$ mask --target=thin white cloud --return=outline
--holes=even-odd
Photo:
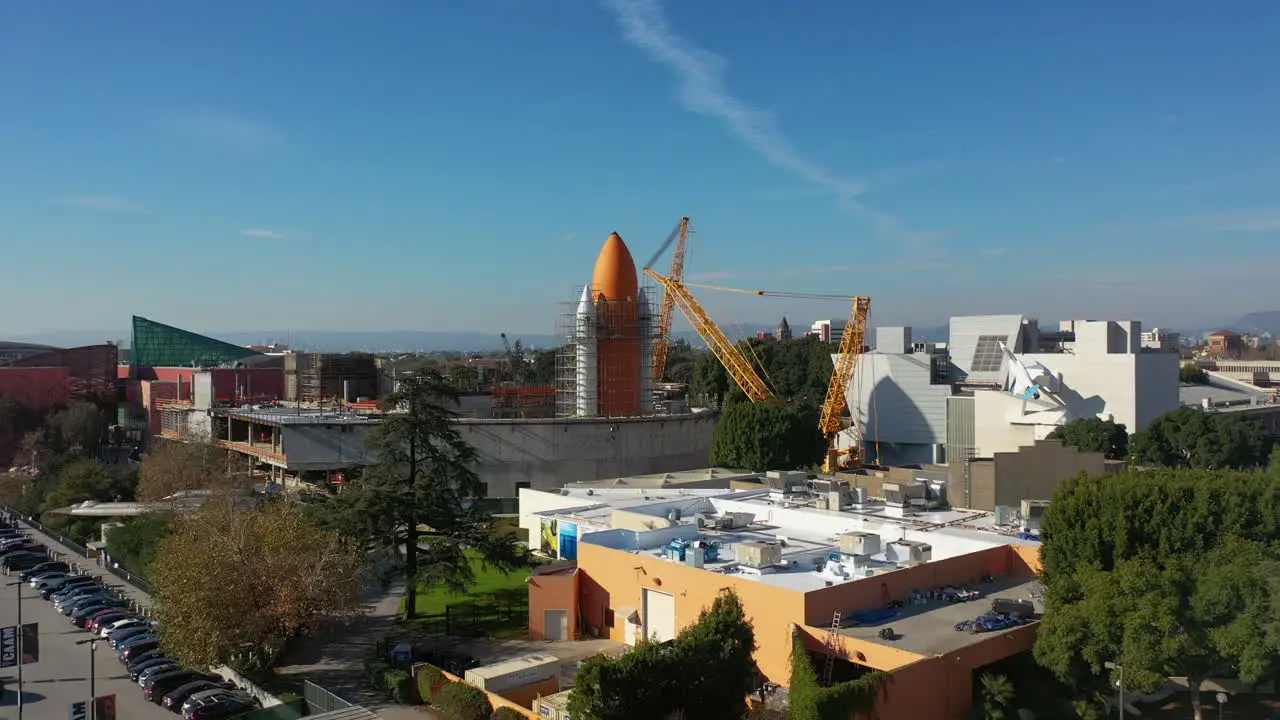
[[[1005,249],[1002,247],[995,247],[991,248],[987,248],[981,251],[984,255],[992,257],[997,257],[1001,256],[1005,253]]]
[[[224,147],[242,150],[258,150],[276,145],[283,139],[281,133],[266,123],[245,117],[216,111],[203,110],[187,114],[180,121],[186,132],[199,140]]]
[[[240,231],[240,235],[253,238],[272,239],[283,239],[287,237],[285,234],[275,231],[267,229],[248,229]]]
[[[72,197],[62,200],[61,204],[74,207],[112,213],[140,215],[150,214],[150,210],[141,204],[119,197],[103,195],[86,195]]]
[[[802,156],[777,126],[772,113],[753,106],[732,95],[724,85],[723,74],[727,63],[722,57],[698,47],[671,30],[661,6],[656,0],[602,0],[616,16],[626,41],[645,52],[653,61],[668,68],[678,79],[678,99],[687,110],[723,121],[730,132],[769,162],[831,193],[844,210],[871,221],[880,233],[895,239],[913,251],[928,251],[931,235],[909,230],[900,218],[865,205],[858,198],[867,191],[867,184],[859,179],[840,176]]]

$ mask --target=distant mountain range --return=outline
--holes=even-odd
[[[298,350],[324,352],[363,351],[379,352],[386,351],[493,351],[503,348],[500,334],[478,332],[390,330],[386,331],[233,331],[204,333],[209,336],[238,345],[284,344]],[[102,343],[109,340],[117,340],[129,345],[129,330],[88,330],[84,331],[62,331],[11,336],[0,334],[0,339],[65,347]],[[1269,332],[1280,337],[1280,311],[1261,311],[1248,313],[1235,321],[1203,330],[1183,330],[1184,334],[1195,335],[1224,328],[1249,333]],[[510,341],[520,340],[526,348],[543,348],[558,345],[555,335],[532,333],[508,333]],[[943,342],[948,339],[949,325],[915,326],[912,334],[914,340]],[[775,324],[747,324],[724,329],[732,337],[753,337],[759,332],[774,332]],[[674,337],[687,339],[696,346],[703,346],[701,339],[692,331],[675,332]],[[803,328],[792,328],[798,335]],[[1051,327],[1050,323],[1042,323],[1042,327]]]

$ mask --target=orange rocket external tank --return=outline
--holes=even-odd
[[[613,233],[604,244],[596,261],[592,283],[592,293],[595,298],[598,322],[597,341],[598,414],[602,417],[630,417],[641,415],[642,330],[640,318],[639,287],[635,263],[625,243],[617,233]]]

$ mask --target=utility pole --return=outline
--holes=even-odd
[[[89,720],[96,720],[96,670],[95,666],[96,650],[96,644],[103,638],[97,637],[92,637],[87,639],[76,641],[76,645],[90,644],[90,670],[89,679],[90,685],[89,714]]]

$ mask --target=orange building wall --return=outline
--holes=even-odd
[[[579,578],[580,573],[576,571],[564,571],[552,573],[533,574],[529,583],[529,631],[531,639],[545,640],[545,610],[569,610],[568,616],[570,639],[578,639],[580,623],[578,610]]]
[[[527,711],[532,708],[534,701],[543,696],[555,694],[560,690],[558,678],[553,677],[499,693],[501,697],[518,706],[523,710]]]
[[[791,624],[802,617],[804,605],[802,593],[758,582],[717,574],[659,559],[584,543],[579,545],[578,561],[581,575],[581,612],[588,627],[600,628],[602,635],[621,643],[625,640],[624,623],[612,617],[614,609],[629,606],[640,610],[643,606],[643,589],[651,589],[674,595],[677,632],[696,621],[702,609],[710,606],[722,589],[731,588],[737,592],[754,627],[757,645],[756,658],[761,671],[773,682],[785,685],[789,683],[789,657],[791,645]]]

